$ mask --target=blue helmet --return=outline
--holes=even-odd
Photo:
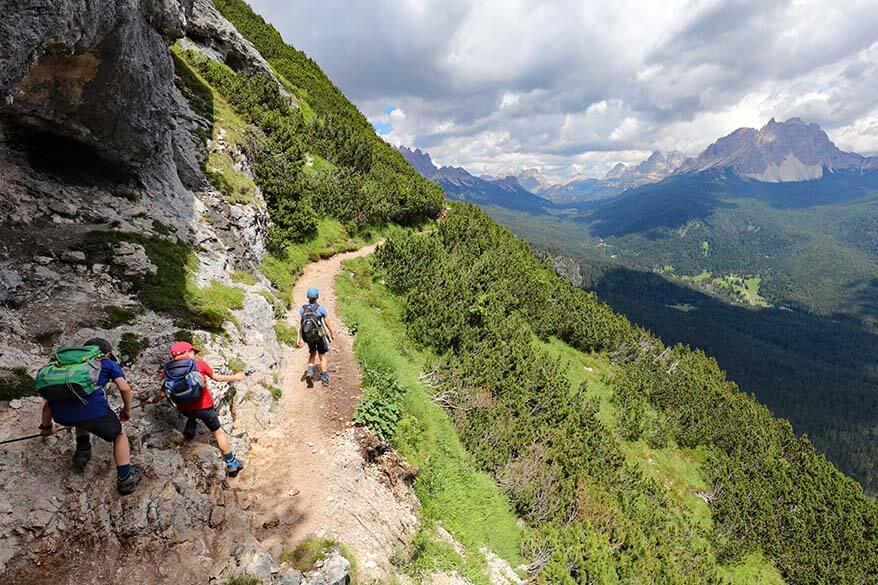
[[[315,299],[319,297],[319,292],[317,288],[312,287],[308,289],[306,294],[309,299]]]

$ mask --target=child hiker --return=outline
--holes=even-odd
[[[142,477],[142,469],[131,464],[129,442],[122,425],[131,418],[132,390],[114,356],[110,342],[102,338],[91,338],[81,346],[58,348],[53,359],[54,364],[43,369],[54,369],[58,380],[55,384],[51,378],[44,378],[42,371],[37,377],[37,385],[44,400],[39,429],[44,437],[57,431],[56,424],[75,427],[76,445],[72,460],[74,468],[78,471],[83,471],[91,457],[91,434],[113,445],[113,455],[117,472],[116,490],[123,496],[134,492]],[[123,400],[123,406],[118,415],[111,409],[106,399],[105,390],[110,383],[116,386]],[[87,369],[91,363],[98,374],[92,386],[85,387],[84,381],[73,370],[77,368]]]
[[[231,382],[243,380],[245,376],[244,372],[228,375],[214,373],[209,364],[195,357],[199,351],[186,341],[175,341],[170,348],[171,359],[162,370],[163,391],[145,402],[150,404],[158,402],[166,396],[187,419],[183,433],[186,439],[195,438],[198,423],[200,419],[214,436],[218,447],[223,454],[227,475],[234,478],[244,467],[244,461],[240,459],[231,451],[228,438],[221,425],[207,382],[207,378],[220,382]]]
[[[329,386],[329,379],[327,354],[329,350],[329,344],[335,336],[327,319],[328,311],[317,303],[319,295],[318,289],[311,287],[307,291],[308,302],[299,309],[301,320],[296,345],[300,349],[306,342],[309,349],[309,359],[305,376],[308,387],[313,387],[314,367],[319,354],[321,373],[321,381],[324,386]]]

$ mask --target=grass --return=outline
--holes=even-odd
[[[720,567],[720,574],[727,580],[735,585],[757,584],[764,585],[783,585],[785,581],[777,569],[762,554],[757,552],[746,556],[741,562],[732,565]]]
[[[238,357],[227,358],[226,363],[227,367],[234,373],[245,371],[246,365],[244,361]]]
[[[289,325],[285,321],[277,320],[274,327],[279,342],[292,347],[295,347],[298,336],[298,331],[296,328]]]
[[[263,582],[258,578],[254,576],[250,575],[237,575],[225,581],[225,585],[263,585]]]
[[[354,557],[344,545],[334,540],[328,539],[313,538],[301,542],[293,550],[284,550],[280,557],[280,562],[285,563],[304,573],[313,570],[319,561],[324,560],[334,550],[338,550],[341,555],[347,559],[351,566],[350,574],[351,584],[356,583],[356,563]]]
[[[39,344],[43,346],[52,346],[58,338],[64,331],[61,329],[48,329],[40,332],[34,335],[34,340]]]
[[[231,274],[231,280],[235,283],[247,285],[252,286],[257,284],[257,280],[256,276],[249,272],[239,270],[235,271]]]
[[[577,350],[557,338],[553,338],[547,341],[536,341],[541,349],[548,352],[554,362],[565,364],[570,385],[571,398],[579,396],[579,389],[583,384],[585,397],[598,399],[599,403],[598,419],[610,429],[614,429],[618,426],[616,408],[612,401],[613,392],[610,380],[614,375],[612,367],[606,357],[599,354],[588,355]]]
[[[141,304],[148,309],[171,316],[180,328],[192,328],[221,332],[225,320],[234,320],[230,310],[243,308],[243,292],[239,289],[216,282],[205,288],[197,288],[192,277],[198,266],[195,254],[191,248],[185,244],[157,237],[125,232],[94,231],[85,235],[82,246],[90,261],[110,264],[113,243],[125,241],[141,245],[151,261],[157,268],[156,274],[146,274],[132,278],[131,282]]]
[[[339,221],[330,219],[323,219],[319,222],[316,236],[308,241],[287,246],[283,253],[267,255],[260,267],[261,271],[279,292],[284,304],[295,305],[300,301],[304,303],[306,299],[292,299],[291,294],[293,287],[305,264],[343,252],[355,250],[393,231],[401,229],[395,226],[383,226],[372,228],[363,228],[358,235],[351,235]]]
[[[169,236],[177,230],[172,226],[170,226],[156,219],[153,219],[152,224],[153,230],[157,233],[164,236]]]
[[[211,138],[216,142],[225,131],[225,140],[231,145],[239,146],[243,143],[247,125],[234,111],[228,102],[207,83],[207,81],[189,64],[194,60],[205,58],[191,51],[183,51],[178,43],[171,47],[178,82],[178,86],[187,98],[195,111],[211,124]],[[233,159],[228,152],[210,148],[203,170],[210,181],[223,195],[227,202],[233,204],[249,203],[258,200],[259,192],[253,179],[248,175],[235,169]]]
[[[103,323],[104,327],[111,329],[132,323],[142,311],[141,307],[128,308],[115,306],[109,306],[104,308],[105,316]]]
[[[129,365],[135,362],[141,353],[150,346],[149,340],[138,336],[129,332],[122,334],[119,346],[120,354],[124,365]]]
[[[29,375],[26,369],[21,367],[14,368],[0,368],[0,400],[6,401],[24,397],[36,395],[35,383],[33,378]]]
[[[122,189],[124,190],[116,190],[112,192],[113,196],[124,199],[132,203],[138,203],[141,197],[141,193],[136,191]]]
[[[264,380],[259,383],[270,392],[272,396],[275,400],[280,400],[283,395],[282,389],[279,387]]]
[[[484,570],[484,560],[478,549],[486,547],[516,566],[520,564],[519,543],[521,535],[517,519],[507,499],[488,475],[478,471],[459,439],[449,415],[430,400],[430,392],[417,379],[435,356],[416,350],[406,337],[402,319],[403,302],[377,281],[368,258],[347,261],[335,285],[342,316],[347,324],[357,331],[354,347],[358,359],[364,368],[392,375],[405,392],[400,402],[402,411],[392,443],[399,453],[419,471],[413,486],[422,504],[422,527],[409,555],[399,560],[404,570],[419,574],[428,567],[436,565],[456,570],[474,583],[488,583]],[[468,552],[464,558],[438,539],[430,526],[439,521]]]

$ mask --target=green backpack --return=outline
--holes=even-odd
[[[35,380],[37,392],[45,399],[49,401],[67,400],[76,398],[85,403],[86,397],[94,392],[97,388],[97,382],[101,369],[101,361],[103,354],[98,346],[67,346],[58,348],[53,355],[51,362],[38,371]]]

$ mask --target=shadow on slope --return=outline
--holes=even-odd
[[[745,391],[751,392],[777,416],[789,419],[798,433],[805,433],[839,468],[859,480],[868,493],[878,492],[878,475],[874,462],[878,457],[876,442],[878,415],[878,373],[871,366],[878,358],[878,336],[867,332],[857,321],[845,316],[823,317],[802,312],[774,308],[757,310],[726,304],[700,292],[676,284],[658,275],[612,266],[592,265],[582,266],[590,281],[584,286],[595,291],[614,308],[657,334],[667,343],[679,342],[699,347],[712,356]]]
[[[653,237],[658,229],[677,229],[695,219],[708,223],[715,209],[736,207],[733,200],[747,198],[759,200],[779,209],[805,209],[810,207],[853,203],[875,196],[878,191],[878,172],[865,173],[841,171],[825,174],[820,180],[788,183],[767,183],[741,178],[731,172],[709,171],[700,173],[675,176],[658,183],[629,190],[617,198],[598,205],[594,211],[576,220],[589,224],[591,234],[598,237],[623,236],[636,233]]]

